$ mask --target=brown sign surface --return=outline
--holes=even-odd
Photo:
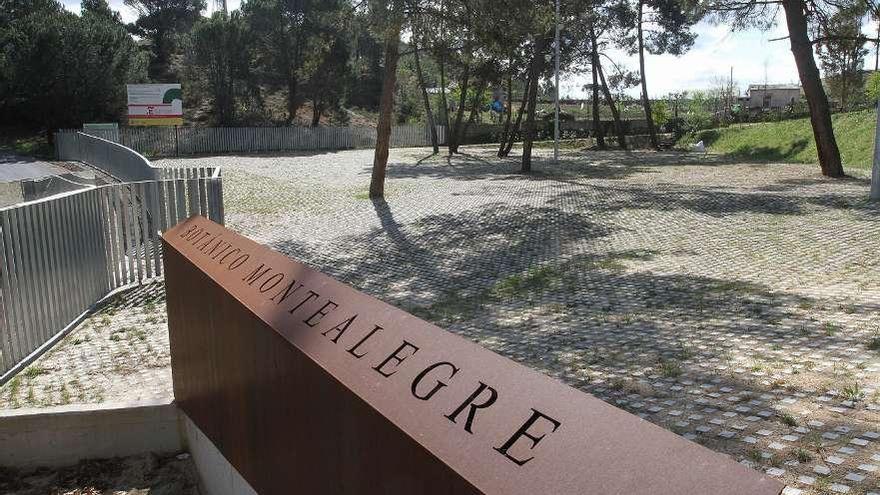
[[[720,455],[371,297],[201,217],[193,217],[164,234],[166,278],[175,400],[260,494],[370,493],[615,494],[779,494],[783,485]]]

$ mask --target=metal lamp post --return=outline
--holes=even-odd
[[[875,106],[877,110],[875,129],[875,139],[872,171],[872,175],[870,191],[870,201],[880,201],[880,102],[879,100]]]
[[[560,0],[556,0],[555,5],[555,93],[555,109],[554,132],[554,162],[558,164],[559,158],[559,143],[560,131],[559,116],[560,112],[559,93],[560,48],[560,27],[559,23],[560,17]]]

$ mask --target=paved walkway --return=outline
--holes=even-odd
[[[372,155],[368,150],[283,157],[233,157],[164,161],[168,164],[223,165],[228,226],[346,282],[500,353],[790,483],[789,493],[880,493],[880,310],[880,210],[866,203],[867,185],[863,180],[832,181],[819,177],[817,166],[739,164],[697,154],[596,152],[567,153],[559,167],[539,160],[531,177],[517,174],[515,160],[499,161],[487,150],[468,148],[466,156],[425,158],[421,150],[392,151],[386,203],[366,199]],[[167,333],[164,328],[161,285],[121,299],[113,315],[102,312],[24,375],[15,393],[0,388],[0,407],[23,405],[32,387],[34,401],[57,404],[65,377],[77,376],[80,383],[104,377],[102,393],[85,392],[85,401],[168,394]],[[72,355],[69,349],[86,344],[101,351]],[[91,343],[71,343],[90,334]],[[105,315],[111,323],[98,329]]]
[[[19,181],[25,179],[33,179],[68,173],[65,169],[56,165],[29,157],[18,155],[4,151],[0,151],[0,182],[8,182]]]

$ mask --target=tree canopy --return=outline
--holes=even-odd
[[[0,96],[6,119],[44,128],[81,124],[86,121],[122,118],[125,84],[139,82],[182,82],[188,120],[216,125],[303,125],[346,124],[352,119],[381,120],[384,112],[392,112],[387,122],[432,122],[447,126],[448,153],[456,153],[471,129],[488,114],[502,126],[498,154],[505,157],[515,142],[523,141],[522,171],[530,171],[532,141],[546,135],[546,120],[539,103],[553,95],[554,0],[495,0],[243,0],[240,9],[204,17],[206,0],[124,0],[138,14],[135,21],[126,26],[104,0],[83,0],[81,16],[66,11],[57,0],[0,0]],[[864,100],[862,67],[868,41],[877,41],[861,33],[865,15],[879,16],[874,0],[593,0],[560,3],[560,64],[563,72],[586,74],[593,81],[586,85],[597,130],[599,114],[610,110],[616,146],[626,148],[624,114],[631,117],[635,106],[647,124],[654,145],[658,144],[655,118],[674,120],[664,108],[653,109],[645,58],[661,54],[681,55],[692,47],[697,36],[692,27],[707,16],[736,28],[769,27],[783,10],[791,44],[812,118],[824,173],[835,177],[843,174],[830,123],[828,92],[839,107],[846,108]],[[637,56],[638,66],[628,67],[615,48]],[[640,85],[641,101],[635,104],[626,91]]]
[[[80,16],[65,11],[59,2],[42,0],[23,7],[21,2],[11,2],[0,22],[0,44],[3,48],[0,63],[0,105],[7,124],[41,127],[45,129],[80,125],[84,122],[114,120],[124,111],[126,101],[125,84],[147,81],[146,57],[104,0],[86,0]]]

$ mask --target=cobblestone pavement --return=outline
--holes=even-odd
[[[163,161],[167,164],[223,165],[228,226],[242,233],[493,350],[788,482],[788,493],[880,493],[880,259],[880,209],[867,203],[867,183],[860,179],[834,181],[820,178],[817,166],[731,163],[719,157],[677,153],[568,152],[558,167],[540,158],[531,177],[517,174],[517,160],[499,161],[489,149],[467,148],[465,156],[425,158],[424,150],[392,150],[385,202],[372,203],[366,193],[372,159],[371,150],[289,156],[229,157]]]
[[[167,399],[172,397],[169,342],[165,312],[164,284],[153,283],[123,293],[104,304],[60,342],[0,389],[0,409],[25,407],[29,408],[76,403],[125,402],[129,403],[145,400]]]

